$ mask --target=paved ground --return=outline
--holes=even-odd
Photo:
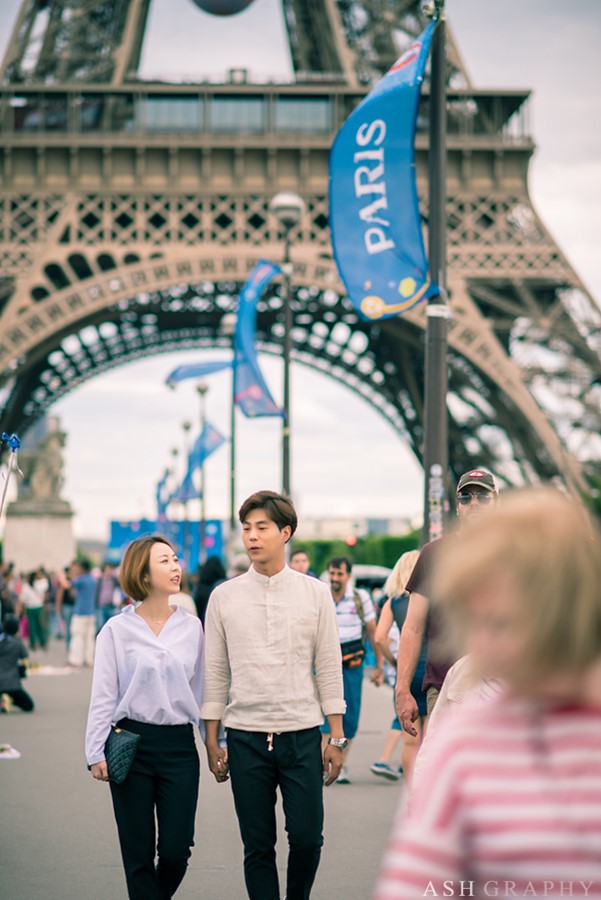
[[[25,682],[38,707],[30,716],[17,711],[0,717],[0,743],[9,743],[23,754],[19,760],[0,760],[0,894],[4,900],[120,900],[126,896],[108,787],[92,780],[85,767],[82,748],[91,672],[82,671],[67,675],[32,675]],[[350,758],[351,786],[335,785],[326,790],[326,829],[324,850],[312,900],[368,900],[396,806],[400,785],[375,778],[369,771],[369,765],[377,758],[391,720],[391,689],[377,689],[366,682],[361,727]],[[202,776],[195,845],[188,874],[177,896],[183,900],[244,900],[241,847],[229,785],[217,785],[206,767],[204,751],[201,747]],[[62,666],[65,647],[55,641],[47,657],[49,664]],[[283,840],[278,850],[281,871],[285,864],[286,847]]]

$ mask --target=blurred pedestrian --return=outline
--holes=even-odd
[[[439,730],[451,726],[451,721],[448,717],[464,709],[489,704],[503,689],[503,682],[498,679],[478,677],[474,667],[473,657],[468,654],[459,659],[448,671],[433,710],[427,721],[427,729],[416,757],[412,782],[412,789],[421,776],[427,757]]]
[[[308,553],[304,548],[298,547],[291,552],[289,562],[289,566],[294,570],[312,577],[318,577],[316,573],[311,569],[310,560]]]
[[[20,597],[20,607],[26,611],[30,648],[34,651],[39,646],[43,649],[47,648],[48,635],[45,602],[47,587],[47,579],[43,577],[38,577],[38,570],[31,572],[22,578]]]
[[[383,588],[386,598],[376,629],[375,640],[389,668],[394,674],[393,687],[396,681],[397,658],[400,639],[400,633],[405,621],[409,600],[409,595],[405,587],[419,557],[419,551],[413,550],[405,553],[400,557],[386,581]],[[427,714],[426,694],[423,688],[427,650],[427,638],[424,636],[415,672],[411,684],[411,692],[417,703],[419,716],[416,722],[417,735],[407,734],[403,735],[402,769],[406,782],[410,782],[417,753],[424,730]],[[401,736],[401,726],[395,708],[395,712],[391,727],[379,760],[371,766],[372,773],[389,780],[398,780],[399,770],[392,765],[392,756]],[[393,706],[396,705],[393,691]]]
[[[347,741],[343,754],[343,767],[337,779],[337,784],[349,784],[350,780],[347,764],[351,743],[357,733],[361,710],[365,654],[364,639],[364,632],[372,647],[376,658],[376,666],[371,675],[372,682],[378,685],[383,683],[382,655],[375,642],[376,614],[371,599],[365,590],[354,588],[351,580],[352,562],[347,556],[337,556],[329,560],[328,567],[329,584],[336,614],[342,656],[344,697],[346,704],[346,711],[343,718],[343,730]],[[322,727],[322,732],[327,735],[329,727],[327,721]]]
[[[375,895],[378,900],[411,900],[425,896],[444,896],[450,885],[464,896],[572,896],[601,897],[601,537],[580,504],[551,489],[535,489],[510,495],[494,512],[468,524],[441,555],[433,591],[449,614],[453,630],[468,653],[477,679],[499,679],[507,688],[487,705],[454,715],[451,727],[439,727],[416,785],[408,818],[398,816]]]
[[[226,573],[222,562],[220,558],[216,556],[212,556],[207,558],[206,562],[200,567],[198,582],[194,599],[199,617],[204,624],[208,602],[211,594],[215,587],[226,579]]]
[[[109,619],[118,612],[123,602],[123,596],[112,563],[107,561],[103,564],[101,576],[96,580],[96,616],[97,618],[96,629],[98,633]]]
[[[5,619],[0,637],[0,694],[7,695],[14,704],[25,712],[30,712],[34,710],[34,703],[30,695],[23,689],[21,680],[26,673],[26,661],[28,654],[27,648],[18,636],[19,624],[16,617],[10,616]],[[8,707],[3,696],[0,706],[0,712],[8,712]]]
[[[63,586],[73,589],[74,595],[73,613],[71,619],[71,637],[68,656],[68,664],[75,667],[93,666],[96,631],[96,580],[90,571],[91,567],[87,560],[74,561],[69,570],[69,578],[62,578]]]
[[[180,585],[181,568],[173,546],[161,534],[138,538],[127,548],[120,569],[120,583],[126,595],[134,599],[138,605],[127,605],[119,615],[110,618],[97,638],[97,648],[86,736],[86,757],[93,777],[100,782],[109,780],[104,748],[112,723],[141,736],[130,772],[121,784],[109,782],[130,900],[164,900],[173,896],[184,877],[193,841],[199,782],[199,763],[192,726],[199,724],[203,674],[203,633],[199,620],[168,601]],[[158,828],[158,841],[155,834],[155,815]]]
[[[248,555],[240,553],[242,554],[236,554],[230,564],[227,571],[227,578],[230,579],[236,577],[241,574],[248,572],[250,565]]]
[[[344,705],[340,667],[340,653],[335,616],[326,586],[291,569],[285,563],[285,547],[296,529],[297,517],[290,498],[270,491],[259,491],[243,502],[239,513],[244,544],[253,564],[246,573],[217,586],[208,606],[206,629],[206,691],[201,713],[207,728],[206,748],[210,770],[221,784],[231,775],[234,800],[244,848],[244,872],[249,900],[281,900],[276,862],[276,824],[275,807],[278,786],[281,792],[289,846],[286,892],[287,900],[308,900],[318,868],[323,840],[323,787],[332,783],[340,771],[345,740],[341,722]],[[322,754],[319,725],[326,715],[333,735]],[[221,719],[227,730],[227,750],[217,745]]]
[[[69,649],[71,637],[71,622],[75,600],[73,589],[69,585],[68,579],[69,575],[70,567],[65,567],[62,573],[59,572],[57,577],[56,598],[56,610],[57,618],[63,623],[62,628],[66,643],[67,650]]]
[[[455,661],[444,646],[437,606],[431,602],[431,582],[437,566],[437,557],[449,540],[454,542],[454,534],[431,542],[424,546],[406,587],[410,597],[399,645],[396,692],[397,713],[405,734],[417,737],[417,729],[413,724],[419,717],[417,702],[410,689],[422,649],[424,636],[428,639],[426,666],[423,684],[427,699],[427,714],[431,713],[448,669]],[[478,517],[491,505],[495,505],[498,499],[498,491],[493,475],[485,469],[474,469],[463,474],[458,481],[456,493],[456,511],[458,519],[458,532],[466,524]]]
[[[198,616],[196,605],[189,589],[189,583],[185,573],[182,572],[179,591],[171,595],[169,601],[170,605],[178,606],[182,608],[188,613],[196,617]]]

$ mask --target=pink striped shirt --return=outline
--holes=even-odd
[[[601,709],[545,707],[504,695],[487,707],[458,713],[436,737],[412,801],[409,816],[398,815],[380,873],[374,900],[415,900],[422,897],[587,897],[601,900]]]

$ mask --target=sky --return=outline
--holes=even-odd
[[[531,88],[530,129],[538,146],[531,165],[530,186],[534,206],[596,300],[601,300],[601,256],[597,248],[601,189],[601,6],[597,0],[447,0],[447,15],[475,88]],[[108,520],[154,515],[154,484],[173,459],[171,451],[184,445],[183,421],[199,422],[199,404],[192,382],[183,382],[174,393],[164,387],[165,377],[177,364],[224,356],[220,351],[185,352],[146,359],[94,378],[52,407],[67,434],[64,494],[76,511],[75,528],[77,536],[106,538]],[[300,517],[338,516],[418,517],[422,506],[423,477],[420,466],[391,426],[360,397],[312,370],[292,364],[292,487]],[[289,80],[291,71],[278,0],[255,0],[247,10],[228,19],[210,16],[198,10],[190,0],[153,0],[141,65],[141,76],[180,79],[223,78],[229,67],[246,67],[254,80]],[[238,503],[256,488],[280,488],[280,426],[277,420],[248,421],[238,416]],[[228,450],[224,447],[206,463],[208,517],[227,517]],[[229,433],[229,374],[211,376],[207,398],[207,417],[225,433]],[[18,0],[0,0],[0,53],[4,48],[19,6]],[[276,399],[281,399],[282,361],[261,356],[266,377]]]

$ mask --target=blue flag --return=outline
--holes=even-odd
[[[193,377],[199,378],[211,374],[218,372],[231,367],[231,361],[211,361],[207,362],[179,366],[168,375],[166,380],[166,384],[171,387],[178,382],[185,379]]]
[[[330,154],[330,180],[329,203],[333,248],[338,269],[352,303],[366,320],[400,315],[422,300],[439,292],[438,287],[430,281],[422,234],[416,182],[414,141],[421,86],[436,19],[399,59],[349,117],[339,131]]]
[[[204,427],[195,442],[189,455],[188,468],[193,471],[201,466],[205,460],[225,442],[226,438],[221,434],[217,428],[209,423],[205,423]]]
[[[175,501],[184,503],[200,495],[194,484],[193,476],[195,471],[201,467],[205,460],[223,444],[226,439],[215,426],[207,422],[201,431],[188,455],[187,470],[180,486],[171,494],[170,502]]]
[[[237,322],[234,342],[235,350],[234,364],[235,368],[234,399],[246,417],[282,416],[282,410],[278,408],[273,399],[260,370],[255,349],[257,302],[266,286],[281,271],[278,266],[266,260],[261,260],[252,271],[240,294]]]

